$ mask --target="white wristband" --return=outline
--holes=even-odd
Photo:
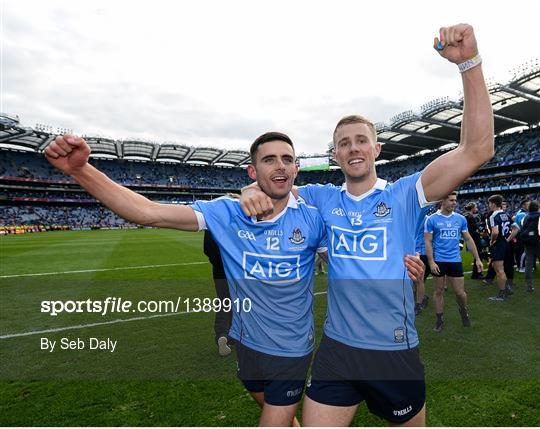
[[[467,60],[464,62],[460,64],[458,64],[459,71],[462,73],[482,63],[482,59],[480,55],[481,54],[478,54],[472,58]]]

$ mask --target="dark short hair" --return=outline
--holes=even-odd
[[[488,198],[488,202],[491,203],[495,204],[498,207],[502,207],[503,199],[502,195],[498,194],[494,194],[496,195],[493,195]]]
[[[448,194],[446,198],[450,197],[451,196],[456,195],[456,196],[458,195],[457,191],[452,191],[452,192]]]
[[[289,136],[283,133],[279,132],[267,132],[256,138],[252,144],[250,150],[251,162],[255,163],[256,154],[260,145],[273,141],[281,141],[286,143],[290,145],[294,151],[294,146],[292,141]]]
[[[526,199],[522,199],[520,202],[520,206],[522,206],[531,201],[530,200],[529,198],[524,198]]]
[[[465,210],[470,211],[474,209],[478,205],[474,202],[470,202],[465,206]]]
[[[539,202],[535,200],[531,200],[529,206],[529,211],[530,213],[537,212],[539,209]]]

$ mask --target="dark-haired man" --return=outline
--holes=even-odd
[[[493,114],[480,63],[476,41],[472,27],[464,24],[439,29],[440,39],[435,37],[434,46],[442,57],[459,66],[464,90],[464,105],[460,146],[436,159],[422,172],[403,178],[392,184],[376,177],[375,161],[382,149],[372,122],[360,116],[348,116],[339,121],[333,133],[333,155],[346,177],[342,187],[331,185],[309,185],[298,189],[298,193],[309,203],[318,207],[325,222],[329,241],[329,270],[328,307],[323,338],[314,360],[311,380],[304,403],[303,422],[306,426],[345,426],[351,423],[360,402],[365,400],[370,410],[393,424],[420,426],[425,425],[425,387],[423,367],[419,358],[418,337],[414,323],[414,300],[411,283],[408,279],[402,262],[403,256],[414,252],[416,224],[423,207],[448,195],[494,155]],[[257,214],[272,209],[272,203],[252,185],[242,193],[242,206],[247,214]]]
[[[532,273],[537,259],[540,259],[540,210],[539,212],[540,207],[538,201],[531,201],[528,208],[528,213],[523,220],[520,238],[524,245],[525,251],[525,276],[527,288],[527,292],[533,292],[535,289],[533,285],[533,278]]]
[[[467,222],[464,216],[454,212],[457,202],[457,192],[453,191],[442,201],[440,210],[430,216],[425,223],[425,245],[431,273],[434,277],[434,295],[433,299],[436,312],[436,322],[434,332],[441,332],[444,325],[443,319],[444,299],[444,277],[448,278],[453,288],[462,322],[464,327],[471,327],[469,312],[467,306],[467,295],[465,289],[462,261],[459,244],[462,236],[473,256],[477,270],[482,273],[483,267],[477,249],[467,227]]]
[[[508,260],[509,244],[507,240],[511,233],[511,221],[510,217],[503,209],[503,197],[500,195],[492,195],[488,200],[488,205],[492,213],[489,218],[489,225],[491,230],[490,243],[490,252],[493,268],[496,274],[499,291],[497,296],[488,298],[494,301],[506,301],[510,293],[507,286],[508,277],[505,271],[505,260]]]
[[[291,190],[298,171],[293,144],[287,135],[275,132],[260,135],[250,147],[251,163],[246,171],[271,200],[274,207],[273,213],[258,218],[245,216],[236,198],[223,197],[210,201],[201,201],[189,206],[156,203],[116,183],[88,163],[90,149],[84,139],[69,135],[58,137],[45,150],[46,157],[54,166],[71,176],[94,197],[119,215],[137,224],[191,231],[210,229],[218,245],[224,265],[233,307],[233,319],[229,336],[235,340],[238,363],[238,376],[257,403],[262,407],[260,426],[281,426],[298,425],[294,413],[302,394],[311,357],[314,340],[313,307],[313,292],[314,260],[316,251],[325,252],[326,235],[323,222],[317,209],[294,197]],[[413,277],[421,272],[415,258],[407,258],[405,262]]]
[[[514,252],[517,269],[518,272],[525,272],[525,259],[524,246],[518,233],[515,237]],[[520,201],[520,208],[514,217],[514,222],[512,225],[512,231],[515,229],[519,230],[522,227],[524,218],[527,217],[530,200],[526,198]]]
[[[465,207],[465,216],[467,223],[467,228],[472,238],[480,258],[480,262],[482,261],[482,257],[481,252],[482,248],[480,230],[480,226],[482,221],[479,212],[477,204],[473,202],[469,202]],[[478,270],[479,265],[476,260],[473,260],[473,263],[471,279],[482,280],[484,279],[483,272]]]
[[[212,276],[217,298],[223,303],[230,302],[230,295],[227,281],[219,247],[212,235],[208,229],[204,231],[203,252],[208,258],[212,266]],[[222,305],[216,310],[214,321],[214,330],[216,343],[218,347],[218,354],[223,357],[228,356],[231,352],[228,336],[232,321],[232,314],[230,306],[226,305]]]
[[[248,167],[248,173],[271,198],[275,208],[273,214],[258,219],[245,216],[237,199],[223,197],[207,202],[197,202],[191,206],[159,204],[115,183],[88,163],[90,148],[83,139],[69,135],[58,137],[45,150],[45,155],[53,165],[72,177],[91,194],[119,215],[135,223],[191,231],[210,229],[221,252],[232,300],[239,308],[233,308],[233,321],[229,334],[236,342],[239,377],[262,409],[260,424],[264,426],[290,426],[293,422],[296,408],[302,394],[309,365],[314,341],[313,312],[313,282],[314,258],[317,250],[324,251],[325,229],[318,210],[293,197],[290,191],[298,171],[293,144],[289,137],[281,133],[267,133],[256,139],[251,148],[252,163]]]

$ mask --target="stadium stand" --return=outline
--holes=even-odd
[[[43,157],[42,151],[62,130],[40,125],[30,128],[21,126],[19,117],[0,113],[0,233],[5,233],[59,229],[136,228],[102,206],[74,182],[52,167]],[[186,204],[198,199],[211,199],[239,189],[251,182],[245,170],[250,158],[247,151],[194,147],[169,143],[160,144],[134,140],[116,140],[102,137],[84,136],[92,149],[91,162],[114,180],[155,201],[179,204]],[[510,212],[514,214],[522,197],[538,199],[540,187],[540,67],[537,61],[519,67],[508,84],[492,84],[489,88],[494,114],[496,137],[494,158],[465,183],[459,190],[460,205],[470,201],[477,202],[482,213],[486,212],[486,198],[500,192],[507,200]],[[423,105],[419,112],[407,111],[394,116],[388,124],[376,124],[378,139],[383,145],[377,172],[380,177],[390,181],[423,169],[429,162],[458,144],[463,102],[442,98]],[[300,172],[296,184],[316,183],[341,185],[343,179],[340,169],[330,161],[330,170]]]

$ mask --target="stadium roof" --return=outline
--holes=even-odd
[[[422,106],[419,112],[407,111],[398,114],[391,118],[390,123],[377,123],[376,128],[379,141],[383,144],[380,160],[392,160],[401,156],[410,156],[425,150],[435,150],[447,145],[459,143],[461,122],[463,111],[463,99],[457,100],[444,98],[434,100]],[[248,151],[189,146],[173,143],[159,143],[128,139],[122,140],[92,136],[85,136],[94,156],[104,156],[120,159],[139,159],[151,161],[172,161],[210,165],[246,166],[250,158]],[[540,121],[540,67],[537,61],[524,65],[515,70],[512,80],[506,84],[495,83],[488,86],[494,113],[495,133],[498,134],[512,128],[538,125]],[[64,129],[54,133],[51,127],[24,128],[19,125],[19,117],[0,113],[0,146],[40,152]]]

